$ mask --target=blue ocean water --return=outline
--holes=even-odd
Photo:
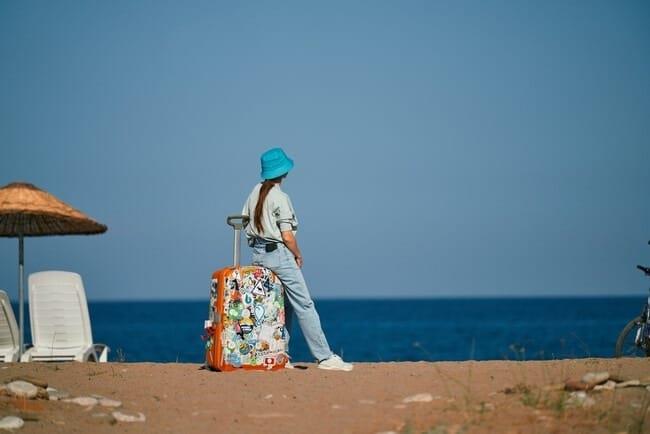
[[[351,361],[375,362],[379,361],[458,360],[474,359],[479,360],[499,359],[520,360],[592,357],[612,357],[617,334],[629,320],[640,312],[645,299],[640,296],[615,298],[545,298],[342,300],[317,300],[316,304],[326,336],[333,350]],[[129,302],[93,302],[89,304],[94,341],[108,344],[112,349],[109,360],[168,362],[200,362],[204,361],[203,323],[208,313],[208,300],[201,301]],[[295,319],[290,352],[294,361],[312,361]]]

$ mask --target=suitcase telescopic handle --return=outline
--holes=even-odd
[[[227,224],[233,227],[234,231],[234,240],[233,263],[233,267],[239,267],[240,257],[240,233],[243,228],[247,225],[250,220],[248,216],[244,215],[233,215],[227,217]]]
[[[236,230],[240,230],[247,225],[250,219],[248,216],[244,215],[232,215],[227,217],[227,224],[231,226]]]

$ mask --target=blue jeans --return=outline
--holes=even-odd
[[[254,265],[263,266],[273,271],[283,283],[285,291],[285,334],[287,349],[288,350],[293,313],[295,312],[299,324],[311,353],[319,362],[333,355],[322,329],[319,317],[312,300],[301,270],[297,265],[294,257],[290,250],[283,244],[278,244],[278,248],[272,252],[266,252],[264,244],[256,243],[253,247],[253,254],[252,261]]]

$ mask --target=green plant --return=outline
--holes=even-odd
[[[423,434],[447,434],[447,427],[444,425],[440,425],[430,429],[425,433]]]
[[[401,434],[416,434],[414,433],[414,429],[411,425],[410,422],[407,422],[401,431]]]
[[[534,391],[528,388],[526,388],[521,397],[521,402],[526,406],[537,408],[540,403],[541,399],[541,391]]]
[[[566,407],[567,392],[562,391],[553,397],[546,396],[544,405],[559,415],[560,415],[565,411]]]

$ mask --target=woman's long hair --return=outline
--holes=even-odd
[[[254,216],[255,226],[259,233],[264,234],[264,227],[262,219],[263,210],[264,202],[270,190],[284,178],[286,174],[272,179],[264,180],[260,189],[257,204],[256,204]]]

